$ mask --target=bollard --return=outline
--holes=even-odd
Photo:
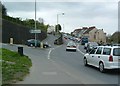
[[[10,44],[13,44],[13,38],[10,38]]]
[[[41,48],[43,48],[43,43],[41,41]]]
[[[22,57],[23,55],[23,47],[18,47],[18,52]]]

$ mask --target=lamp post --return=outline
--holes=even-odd
[[[62,14],[57,14],[57,25],[59,21],[59,15],[65,15],[65,13],[60,13]]]
[[[63,33],[64,31],[64,23],[63,25]]]
[[[35,31],[36,29],[36,0],[35,1]],[[35,48],[36,46],[36,32],[35,34]]]
[[[58,26],[59,20],[59,15],[64,15],[66,13],[59,13],[61,14],[57,14],[57,26]],[[58,27],[57,28],[57,34],[58,32]]]

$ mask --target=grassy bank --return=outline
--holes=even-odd
[[[11,51],[6,49],[0,49],[1,52],[2,50],[2,84],[9,84],[16,83],[18,81],[22,81],[27,74],[29,74],[29,69],[32,65],[31,60],[26,56],[21,56],[16,52]]]

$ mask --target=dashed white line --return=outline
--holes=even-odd
[[[57,75],[57,72],[42,72],[43,75]]]
[[[51,58],[50,60],[53,64],[54,65],[60,70],[69,76],[70,76],[77,80],[80,80],[80,81],[82,84],[83,82],[81,82],[83,80],[81,80],[80,79],[78,76],[74,75],[69,72],[64,68],[62,67],[53,60]]]

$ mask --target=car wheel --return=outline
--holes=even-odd
[[[99,71],[103,73],[104,71],[105,73],[104,64],[101,62],[100,62],[99,67]]]
[[[30,44],[31,48],[33,45],[34,44]]]
[[[47,46],[44,46],[45,49]]]
[[[84,65],[87,66],[88,64],[87,65],[87,60],[88,59],[84,58]]]

